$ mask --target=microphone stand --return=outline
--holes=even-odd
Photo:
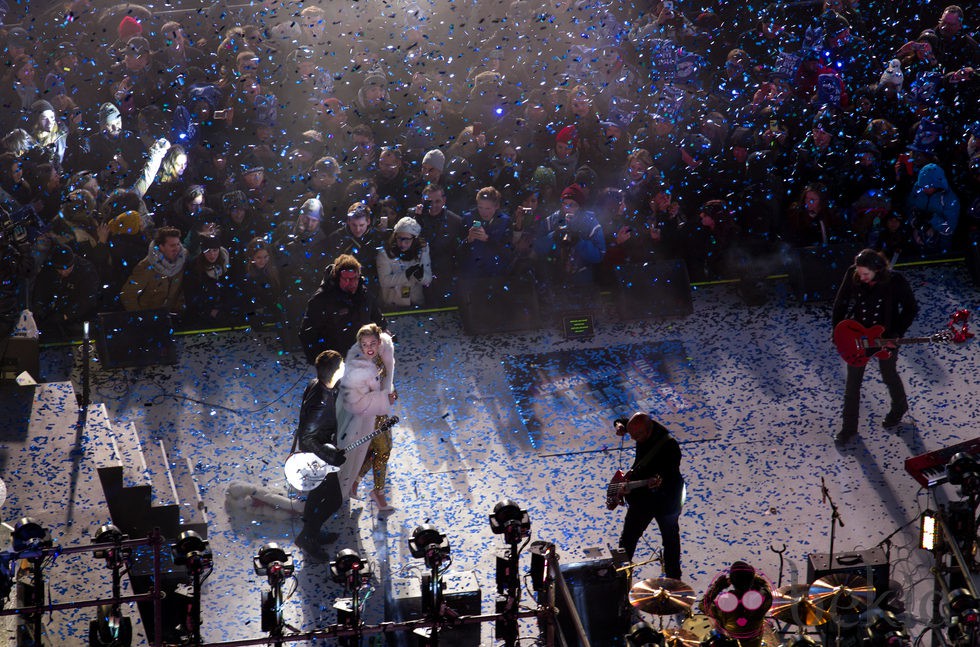
[[[825,504],[829,502],[832,512],[832,521],[830,537],[830,544],[828,558],[828,567],[832,569],[833,565],[836,526],[839,524],[842,529],[844,524],[837,507],[830,494],[825,483],[824,477],[821,476],[821,487],[822,499]]]
[[[911,519],[911,520],[897,528],[881,540],[875,547],[880,547],[884,546],[886,551],[886,561],[890,564],[890,556],[892,544],[892,538],[910,526],[914,523],[919,521],[921,517],[917,515]]]

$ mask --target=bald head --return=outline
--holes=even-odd
[[[647,439],[651,435],[653,427],[653,422],[649,414],[641,412],[636,412],[630,418],[627,424],[627,432],[634,441],[641,442]]]

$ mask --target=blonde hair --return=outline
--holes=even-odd
[[[380,339],[383,331],[378,324],[372,322],[364,325],[357,331],[356,339],[359,343],[363,337],[370,336],[374,336]]]

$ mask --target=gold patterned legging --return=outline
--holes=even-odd
[[[369,450],[361,467],[358,476],[359,480],[364,477],[369,469],[373,469],[374,490],[384,490],[386,479],[387,465],[392,448],[392,437],[390,429],[371,440]],[[377,416],[375,424],[375,429],[386,420],[386,416]]]

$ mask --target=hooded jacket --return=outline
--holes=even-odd
[[[924,166],[920,171],[908,203],[909,211],[918,211],[925,214],[928,219],[929,226],[940,236],[951,236],[957,227],[960,210],[960,205],[958,197],[949,186],[944,170],[938,165],[930,163]],[[939,189],[931,195],[925,191],[930,188]]]

